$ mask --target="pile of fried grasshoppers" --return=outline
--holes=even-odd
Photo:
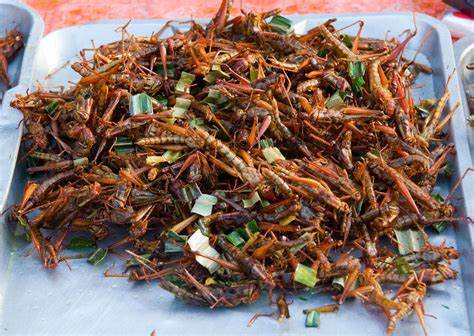
[[[17,31],[13,30],[6,33],[5,37],[0,37],[0,82],[2,82],[8,87],[10,87],[10,79],[8,75],[8,63],[17,53],[24,45],[24,39],[23,34]]]
[[[109,253],[129,255],[125,276],[134,281],[157,280],[160,286],[190,304],[227,308],[255,302],[265,290],[272,299],[274,294],[321,289],[332,292],[338,305],[353,297],[379,307],[387,316],[389,335],[402,318],[416,312],[425,331],[423,301],[429,287],[458,276],[449,263],[460,256],[453,247],[432,245],[424,229],[443,231],[448,223],[457,221],[451,203],[431,193],[439,175],[448,169],[447,160],[455,148],[440,141],[446,134],[444,130],[457,107],[442,114],[450,95],[448,88],[438,100],[426,99],[416,106],[409,90],[420,72],[431,73],[430,67],[402,57],[405,47],[416,33],[408,31],[404,37],[381,40],[361,37],[363,22],[356,22],[360,28],[355,36],[344,35],[335,28],[333,18],[300,35],[294,33],[292,23],[277,10],[261,13],[244,13],[230,19],[231,1],[224,0],[207,27],[191,21],[187,32],[175,27],[171,37],[160,37],[174,23],[170,22],[150,37],[132,36],[123,28],[123,39],[81,52],[79,61],[71,66],[82,77],[76,85],[57,91],[38,90],[16,98],[11,105],[23,113],[25,132],[22,142],[31,177],[12,215],[28,234],[45,267],[55,269],[64,258],[64,251],[75,246],[98,247],[88,259],[96,265]],[[279,318],[290,317],[285,294],[275,299]],[[336,304],[307,312],[307,326],[315,326],[315,312],[336,311]],[[123,234],[119,241],[103,241],[113,229]],[[383,286],[397,287],[394,296],[386,293]]]

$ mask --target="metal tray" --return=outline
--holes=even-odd
[[[461,95],[462,97],[461,102],[463,111],[466,118],[474,117],[474,105],[472,105],[470,111],[467,99],[467,86],[471,85],[471,97],[474,97],[474,70],[470,71],[466,69],[466,65],[474,62],[474,35],[470,35],[461,39],[454,44],[454,49],[456,64],[458,71],[458,77],[459,83],[462,89]],[[474,157],[474,127],[468,127],[467,126],[469,145],[471,153],[471,157]]]
[[[8,31],[15,29],[20,31],[25,36],[25,45],[10,62],[8,68],[8,73],[11,80],[12,88],[6,91],[6,86],[0,82],[0,90],[3,94],[3,102],[1,97],[0,100],[0,141],[0,177],[0,209],[3,208],[7,193],[12,171],[16,160],[16,150],[12,150],[16,143],[11,140],[16,140],[21,130],[11,131],[10,127],[15,118],[3,112],[11,99],[16,92],[24,91],[25,87],[31,84],[33,63],[40,40],[43,34],[44,26],[43,22],[39,15],[27,6],[16,1],[10,1],[0,0],[0,35],[2,36]],[[10,148],[10,150],[4,151],[5,146]],[[13,116],[19,116],[16,112]]]
[[[171,294],[162,290],[154,283],[131,283],[119,278],[104,278],[103,271],[114,263],[112,258],[102,265],[93,268],[83,260],[70,261],[71,271],[63,264],[55,271],[45,271],[37,257],[23,255],[32,247],[11,234],[2,221],[8,221],[5,215],[0,222],[0,277],[0,333],[7,335],[148,335],[155,329],[158,335],[292,335],[334,335],[339,334],[362,335],[384,335],[386,327],[386,320],[381,310],[354,300],[345,303],[337,314],[322,315],[320,330],[305,329],[302,309],[330,303],[329,295],[302,293],[291,300],[290,311],[292,318],[280,323],[273,319],[258,319],[250,329],[246,323],[256,313],[272,312],[275,308],[268,306],[266,296],[253,305],[212,311],[207,308],[192,307],[182,303]],[[463,254],[463,258],[452,266],[461,272],[457,280],[434,286],[426,300],[426,312],[438,318],[426,318],[430,335],[470,335],[474,311],[470,305],[474,298],[472,249],[473,231],[467,224],[451,227],[442,235],[433,235],[432,241],[438,244],[445,240],[448,245],[456,246]],[[79,79],[78,75],[65,68],[45,81],[45,76],[76,56],[81,48],[88,47],[93,39],[96,45],[120,39],[120,33],[113,30],[124,21],[108,21],[62,29],[51,33],[42,39],[36,59],[33,77],[47,87],[56,87]],[[417,59],[433,67],[433,76],[422,75],[419,82],[423,87],[414,91],[415,96],[441,96],[448,76],[455,64],[449,32],[440,22],[430,17],[417,14],[418,34],[409,47],[413,53],[427,32],[433,30]],[[339,28],[360,19],[365,20],[364,35],[383,38],[388,30],[393,35],[398,35],[408,28],[413,28],[413,13],[389,14],[337,15]],[[451,180],[441,181],[436,191],[445,194],[459,175],[473,165],[468,146],[464,114],[458,111],[450,124],[452,140],[456,145],[458,155],[453,160],[455,173]],[[460,215],[472,215],[474,208],[474,179],[470,174],[463,182],[459,195],[458,210]],[[18,201],[26,177],[20,160],[16,165],[6,206]],[[158,30],[165,21],[161,20],[133,21],[128,30],[134,34],[147,35]],[[293,16],[297,31],[301,32],[333,16],[328,15]],[[396,335],[423,335],[415,316],[410,316],[397,326]],[[3,147],[15,158],[21,131],[11,126],[9,135],[12,145]],[[459,85],[456,78],[449,84],[452,94],[448,104],[451,108],[460,98]],[[20,118],[18,111],[6,107],[2,113],[15,125]],[[119,272],[123,264],[118,260],[112,271]],[[0,160],[0,165],[10,165],[11,161]]]
[[[0,0],[0,36],[2,36],[8,31],[15,29],[23,33],[25,37],[25,46],[14,58],[9,65],[8,72],[13,86],[22,83],[28,83],[31,78],[31,70],[34,57],[39,42],[43,34],[43,23],[41,17],[28,7],[16,1]],[[4,83],[0,83],[0,92],[6,91],[6,87]]]

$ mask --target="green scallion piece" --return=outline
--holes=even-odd
[[[158,103],[164,107],[167,107],[168,105],[168,99],[165,95],[161,94],[163,95],[159,95],[154,98],[158,101]]]
[[[175,118],[184,118],[186,112],[189,108],[191,104],[191,100],[190,99],[178,97],[177,99],[176,97],[176,101],[175,105],[172,110],[172,116]]]
[[[235,231],[237,231],[241,237],[245,240],[248,240],[250,238],[250,234],[248,230],[245,228],[239,227],[241,228],[236,228]]]
[[[350,38],[349,35],[344,35],[342,41],[348,48],[352,48],[352,43]]]
[[[349,62],[348,64],[348,68],[349,76],[351,77],[353,90],[356,92],[360,92],[362,87],[365,83],[364,77],[366,69],[366,65],[365,62]]]
[[[249,69],[250,81],[252,82],[258,79],[258,70],[256,69],[252,66],[251,65]]]
[[[312,310],[306,315],[305,326],[305,327],[310,328],[316,328],[320,326],[320,312],[317,310]]]
[[[338,291],[341,292],[344,290],[345,282],[345,277],[334,277],[332,281],[332,287]]]
[[[129,111],[130,115],[135,116],[141,114],[153,114],[153,110],[152,101],[151,97],[144,93],[140,93],[129,97]]]
[[[207,75],[204,78],[205,81],[211,84],[213,84],[220,78],[228,78],[231,76],[230,75],[223,71],[220,64],[213,64],[211,67],[211,71],[209,71]]]
[[[269,25],[272,31],[281,34],[290,34],[294,31],[293,29],[293,25],[292,21],[284,17],[279,15],[274,15],[269,23]]]
[[[101,248],[99,247],[93,252],[87,260],[89,263],[95,266],[102,262],[106,257],[108,253],[108,249]]]
[[[179,151],[175,151],[167,150],[164,154],[163,152],[163,156],[168,163],[174,163],[182,157],[182,153]]]
[[[296,216],[294,215],[290,215],[286,217],[279,220],[279,224],[284,226],[288,225],[296,219]]]
[[[256,233],[260,231],[260,228],[257,223],[256,220],[252,220],[246,224],[246,226],[252,233]]]
[[[205,120],[201,118],[194,118],[189,122],[189,126],[194,127],[192,128],[203,127],[205,124]]]
[[[148,253],[146,254],[139,255],[139,257],[135,257],[131,259],[127,260],[126,265],[125,263],[125,268],[128,268],[138,266],[142,264],[144,262],[140,263],[139,260],[143,261],[147,260],[147,261],[151,258],[151,254],[149,253]]]
[[[69,243],[65,248],[69,250],[80,250],[92,248],[96,248],[97,246],[95,241],[89,238],[83,237],[73,237]]]
[[[179,253],[183,252],[182,248],[170,242],[165,242],[164,251],[166,253]]]
[[[244,244],[245,242],[245,241],[240,235],[237,231],[232,231],[231,233],[226,236],[226,239],[233,245],[237,247],[238,247]]]
[[[317,277],[317,272],[313,268],[306,266],[302,264],[298,264],[298,265],[294,273],[294,281],[298,282],[308,287],[313,288],[319,280]]]
[[[52,114],[56,112],[56,111],[59,107],[59,101],[57,100],[53,100],[46,108],[46,112],[51,115]]]
[[[329,49],[325,48],[321,49],[320,49],[317,54],[317,56],[323,58],[329,53]]]
[[[258,192],[254,192],[250,198],[242,200],[244,208],[250,208],[252,207],[261,200],[260,196],[259,196]]]
[[[166,65],[167,73],[168,77],[174,78],[173,77],[175,76],[174,69],[173,65],[169,64]],[[164,76],[163,67],[162,63],[158,63],[157,66],[157,71],[160,75]]]
[[[220,91],[212,89],[210,89],[206,98],[205,98],[200,102],[207,104],[211,109],[211,110],[215,112],[219,109],[225,108],[228,106],[225,106],[229,101],[226,96],[223,95]]]
[[[286,159],[283,155],[278,148],[274,147],[263,148],[262,152],[267,162],[271,164],[276,161],[279,160],[286,160]]]
[[[175,88],[175,92],[180,93],[188,93],[190,92],[190,88],[195,79],[195,75],[183,71],[179,80],[176,84]]]
[[[394,230],[395,232],[398,244],[398,247],[400,254],[404,255],[408,254],[412,252],[419,252],[425,244],[424,238],[420,231],[414,230],[408,229],[410,230]]]
[[[187,235],[180,235],[176,233],[175,232],[170,230],[167,234],[168,238],[177,242],[186,242],[186,241],[188,237]]]
[[[202,216],[207,216],[211,214],[212,214],[212,210],[214,205],[217,204],[217,199],[215,196],[207,194],[202,194],[196,201],[192,209],[191,210],[192,213],[194,213],[198,214]]]
[[[127,137],[118,137],[114,145],[114,150],[116,154],[128,154],[134,151],[134,146],[132,140]]]
[[[444,202],[444,198],[439,194],[433,194],[431,195],[433,199],[439,202]]]
[[[397,271],[400,275],[405,275],[410,274],[413,270],[413,269],[404,258],[397,258],[393,260],[393,262]]]
[[[274,144],[272,139],[264,139],[260,140],[260,145],[262,149],[273,147],[274,147]]]
[[[340,92],[337,90],[326,102],[326,107],[330,109],[334,109],[338,110],[345,106],[344,100],[341,96]]]
[[[202,194],[198,184],[196,183],[192,183],[187,185],[180,189],[179,196],[181,200],[185,202],[190,203],[201,196]]]
[[[440,222],[438,223],[434,223],[432,226],[438,234],[440,234],[444,232],[447,228],[448,227],[448,223],[446,222]]]

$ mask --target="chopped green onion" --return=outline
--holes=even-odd
[[[244,244],[245,242],[245,240],[240,236],[239,232],[235,231],[232,231],[231,233],[226,236],[226,239],[233,245],[237,247],[238,247]]]
[[[238,228],[234,231],[237,231],[241,237],[245,240],[248,240],[250,237],[250,235],[247,229],[245,228],[240,228],[242,227]]]
[[[175,118],[184,118],[186,112],[189,108],[191,104],[191,100],[190,99],[178,97],[177,99],[176,97],[176,101],[175,105],[172,110],[172,116]]]
[[[348,64],[348,68],[349,76],[351,77],[353,90],[356,92],[360,92],[362,87],[365,83],[364,77],[366,69],[366,65],[365,62],[349,62]]]
[[[251,197],[247,199],[244,199],[242,200],[244,208],[250,208],[254,206],[255,204],[261,200],[260,196],[259,196],[258,192],[253,192]]]
[[[266,160],[271,164],[276,161],[279,160],[286,160],[286,159],[283,155],[278,148],[274,147],[263,148],[262,152]]]
[[[252,82],[258,79],[258,70],[256,69],[251,65],[249,69],[250,79],[251,83]]]
[[[189,122],[189,126],[193,127],[194,128],[201,127],[205,125],[205,120],[201,118],[194,118]]]
[[[281,34],[291,34],[293,31],[293,25],[292,21],[284,17],[279,15],[274,15],[269,23],[269,25],[272,31]]]
[[[187,203],[190,203],[201,196],[202,194],[198,184],[196,183],[191,183],[180,189],[179,192],[180,199]]]
[[[23,236],[23,234],[26,241],[31,241],[31,239],[30,235],[28,231],[28,224],[25,219],[21,216],[17,215],[19,216],[16,216],[18,220],[18,222],[15,228],[14,236],[16,237]]]
[[[344,35],[342,40],[343,42],[348,48],[352,48],[352,43],[350,38],[349,35]]]
[[[159,102],[158,103],[164,107],[167,107],[168,105],[168,99],[165,95],[161,94],[162,95],[158,95],[155,99]]]
[[[179,278],[175,275],[173,274],[169,274],[164,277],[166,280],[181,288],[186,287],[186,283]]]
[[[449,161],[445,164],[442,174],[447,177],[451,177],[453,174],[453,170],[452,166]]]
[[[334,277],[332,281],[332,287],[338,291],[341,292],[344,290],[345,282],[345,277]]]
[[[444,198],[439,194],[434,194],[432,195],[431,195],[433,199],[439,202],[444,202]]]
[[[256,220],[252,220],[246,224],[246,227],[253,233],[259,232],[260,230],[260,228],[257,223]]]
[[[393,262],[396,268],[398,273],[401,275],[405,275],[410,274],[413,270],[412,268],[404,258],[397,258],[393,260]]]
[[[205,286],[208,286],[217,284],[217,281],[212,277],[207,277],[205,281]]]
[[[132,96],[129,96],[129,111],[130,115],[135,116],[141,114],[153,114],[153,110],[152,101],[151,97],[144,93],[140,93]]]
[[[203,255],[215,258],[219,258],[220,254],[211,246],[209,244],[209,237],[203,235],[200,230],[196,230],[191,236],[188,240],[188,244],[192,252],[198,252]],[[196,256],[196,261],[203,266],[208,269],[211,274],[215,272],[220,266],[219,264],[207,258],[199,256]]]
[[[213,84],[217,81],[218,77],[218,73],[214,71],[209,71],[208,73],[203,79],[210,84]]]
[[[279,224],[285,226],[289,224],[295,220],[296,218],[296,216],[294,215],[290,215],[286,217],[279,220]]]
[[[123,154],[128,154],[133,152],[134,150],[134,146],[132,141],[127,137],[118,137],[116,141],[113,146],[114,148],[115,153],[120,155]]]
[[[177,242],[186,242],[187,238],[188,238],[187,235],[180,235],[176,233],[175,232],[170,230],[167,234],[168,238]]]
[[[175,151],[167,150],[164,154],[163,152],[163,157],[165,158],[168,163],[173,163],[177,161],[178,159],[182,157],[182,153],[179,151]]]
[[[95,266],[102,262],[106,257],[108,252],[108,249],[101,248],[99,247],[93,252],[87,260],[89,263]]]
[[[329,109],[334,109],[338,110],[345,106],[345,104],[343,98],[342,98],[340,93],[338,89],[326,102],[326,107]]]
[[[206,98],[205,98],[200,102],[207,104],[211,109],[214,112],[220,109],[226,108],[228,106],[225,106],[229,101],[227,97],[223,95],[220,91],[212,89],[210,89]]]
[[[182,248],[174,244],[169,242],[165,242],[164,251],[166,253],[179,253],[183,252]]]
[[[437,222],[439,223],[435,223],[432,225],[434,229],[435,229],[438,234],[440,234],[446,230],[448,226],[448,223],[446,222]]]
[[[435,105],[436,103],[436,99],[432,98],[428,99],[421,100],[419,104],[417,105],[415,105],[415,109],[419,112],[420,112],[421,116],[425,118],[428,116]]]
[[[274,147],[274,144],[272,139],[264,139],[260,140],[260,145],[262,149],[273,147]]]
[[[145,254],[139,255],[139,257],[135,257],[131,259],[127,260],[126,265],[125,263],[125,268],[128,268],[138,266],[142,264],[137,260],[148,260],[151,258],[151,254],[149,253]]]
[[[320,312],[317,310],[312,310],[306,315],[305,326],[305,327],[310,328],[316,328],[320,326]]]
[[[59,101],[57,100],[53,100],[46,108],[46,112],[51,115],[52,114],[59,108]]]
[[[419,252],[424,245],[425,247],[425,242],[423,236],[420,231],[408,229],[403,231],[399,230],[394,230],[397,238],[398,247],[400,254],[404,255],[408,254],[412,252]]]
[[[199,196],[199,197],[196,201],[192,209],[191,210],[192,213],[194,213],[198,214],[202,216],[207,216],[211,214],[212,214],[212,210],[214,205],[217,204],[217,199],[215,196],[207,194],[203,194]]]
[[[195,75],[183,71],[179,80],[176,84],[175,89],[176,93],[189,93],[191,84],[193,83],[195,79]]]
[[[298,282],[308,287],[313,288],[315,285],[319,280],[317,277],[317,271],[312,268],[299,263],[295,271],[294,276],[294,281]]]
[[[329,49],[325,48],[321,49],[320,49],[317,54],[317,56],[323,58],[329,53]]]
[[[91,248],[96,248],[96,242],[93,240],[89,238],[81,237],[73,237],[69,243],[65,248],[69,250],[79,250]]]
[[[204,78],[205,81],[211,84],[213,84],[220,78],[228,78],[231,76],[222,70],[220,64],[213,64],[211,67],[211,71],[208,72],[208,73]]]
[[[167,71],[168,76],[173,78],[175,75],[174,71],[174,67],[170,64],[168,64],[166,65]],[[164,76],[163,70],[163,66],[162,63],[158,63],[160,64],[157,64],[157,71],[160,75]]]

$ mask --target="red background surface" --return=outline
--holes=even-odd
[[[103,1],[91,0],[23,0],[38,11],[46,22],[46,33],[66,26],[82,24],[94,20],[119,18],[128,19],[153,18],[173,18],[186,19],[212,16],[221,0],[142,0],[138,1],[124,0],[107,0]],[[412,11],[425,13],[440,18],[447,7],[441,1],[415,0],[365,0],[359,1],[341,0],[234,0],[234,15],[241,9],[247,10],[262,11],[277,8],[282,8],[284,13],[290,14],[299,13],[303,14],[310,13],[344,13],[402,11]]]

